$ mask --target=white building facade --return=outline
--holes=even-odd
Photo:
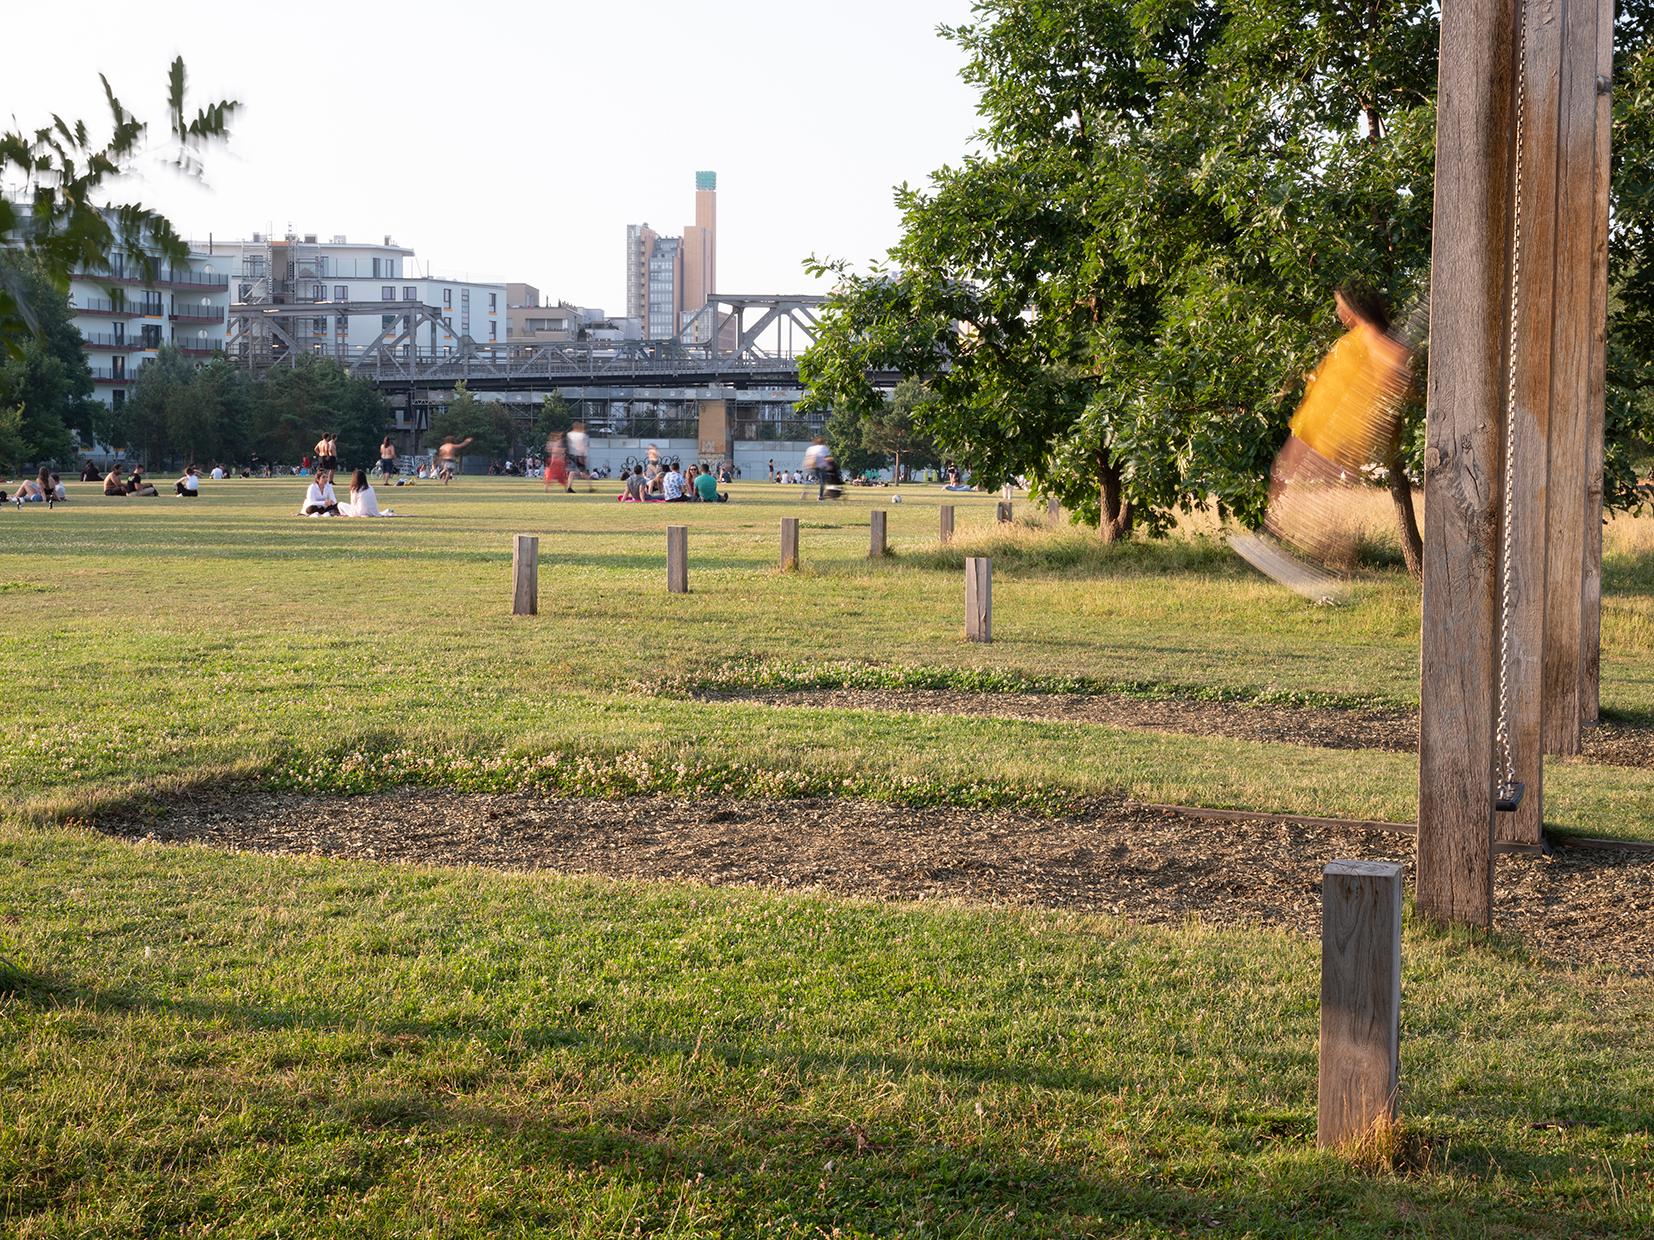
[[[348,357],[400,331],[400,317],[415,305],[425,308],[430,317],[419,329],[416,343],[420,352],[452,352],[467,335],[478,345],[504,344],[508,335],[506,284],[433,277],[418,271],[412,250],[385,238],[382,243],[354,243],[339,235],[323,242],[314,234],[270,237],[255,233],[248,241],[210,242],[209,253],[215,261],[226,262],[231,273],[236,319],[256,321],[248,307],[285,307],[280,323],[296,349],[325,356]],[[312,307],[315,313],[294,315],[292,309]],[[232,353],[239,342],[232,330]]]
[[[122,406],[138,374],[163,345],[175,347],[186,356],[204,360],[224,351],[231,289],[228,265],[223,259],[193,251],[187,264],[175,267],[162,262],[153,277],[147,277],[119,253],[110,257],[111,269],[108,273],[77,273],[72,278],[69,293],[73,323],[83,337],[93,377],[95,397],[110,408]]]

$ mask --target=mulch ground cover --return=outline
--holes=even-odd
[[[98,828],[127,839],[277,853],[497,868],[824,892],[871,899],[1033,906],[1115,915],[1139,924],[1265,926],[1311,937],[1320,933],[1320,876],[1326,861],[1345,856],[1411,864],[1412,839],[1390,832],[1262,821],[1214,824],[1122,801],[1097,800],[1076,816],[1054,818],[1020,810],[910,809],[863,801],[689,802],[660,797],[610,801],[406,790],[377,797],[318,797],[231,788],[105,816]],[[1497,864],[1497,927],[1545,957],[1568,963],[1608,963],[1642,975],[1654,970],[1654,851],[1566,848],[1553,857],[1505,856]]]
[[[946,690],[882,690],[834,689],[805,691],[716,692],[701,695],[704,700],[757,702],[772,705],[987,717],[1030,721],[1085,723],[1333,749],[1372,749],[1396,752],[1417,752],[1418,720],[1416,711],[1376,709],[1336,709],[1174,700],[1153,700],[1117,695],[998,693]],[[1582,761],[1602,765],[1654,768],[1654,730],[1605,722],[1584,732]]]

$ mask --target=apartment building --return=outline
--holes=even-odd
[[[676,337],[716,291],[716,172],[702,171],[696,174],[695,224],[686,226],[682,236],[663,236],[644,223],[627,227],[626,260],[627,316],[641,320],[643,337],[652,341]]]

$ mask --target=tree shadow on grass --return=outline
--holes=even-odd
[[[815,1051],[763,1040],[589,1033],[573,1026],[500,1027],[483,1021],[368,1020],[357,1009],[230,1003],[158,997],[135,989],[89,990],[59,979],[23,993],[24,1002],[118,1015],[136,1012],[234,1033],[243,1065],[260,1035],[284,1032],[362,1034],[356,1052],[270,1047],[279,1063],[266,1080],[197,1075],[201,1087],[280,1119],[298,1141],[318,1126],[359,1134],[390,1132],[476,1140],[508,1165],[554,1166],[620,1178],[653,1194],[663,1212],[702,1176],[727,1218],[786,1217],[810,1228],[886,1234],[970,1225],[972,1234],[1039,1235],[1086,1233],[1127,1220],[1170,1228],[1331,1232],[1361,1220],[1387,1227],[1397,1200],[1449,1227],[1473,1227],[1488,1203],[1458,1188],[1438,1191],[1425,1179],[1374,1179],[1344,1160],[1313,1157],[1312,1098],[1299,1113],[1180,1103],[1177,1121],[1209,1155],[1178,1159],[1176,1138],[1097,1134],[1117,1147],[1136,1146],[1137,1169],[1123,1177],[1105,1172],[1083,1133],[1062,1152],[1053,1141],[1032,1153],[1016,1112],[1036,1108],[1039,1094],[1085,1094],[1105,1111],[1132,1087],[1124,1077],[1036,1064],[878,1053]],[[1474,1117],[1421,1116],[1425,1171],[1542,1182],[1571,1175],[1578,1151],[1545,1152],[1501,1140],[1473,1097]],[[339,1081],[342,1063],[405,1060],[413,1082],[427,1053],[480,1042],[495,1058],[484,1069],[439,1054],[422,1084],[391,1086],[371,1081],[325,1094],[294,1094],[291,1075],[312,1056]],[[542,1103],[532,1086],[565,1051],[575,1072],[590,1055],[623,1057],[617,1079],[630,1077],[623,1060],[652,1062],[664,1069],[628,1082],[615,1098],[581,1100],[577,1089]],[[879,1113],[876,1089],[864,1090],[869,1116],[846,1111],[844,1082],[858,1076],[879,1082],[924,1082],[937,1096],[938,1115]],[[1165,1177],[1142,1159],[1206,1167],[1185,1175],[1205,1179],[1228,1160],[1227,1187],[1213,1192]],[[1258,1046],[1254,1071],[1268,1079],[1297,1066],[1302,1049]],[[1647,1118],[1633,1107],[1605,1110],[1600,1096],[1592,1107],[1598,1127],[1639,1132]],[[989,1105],[975,1129],[958,1124],[958,1101],[976,1097]],[[1302,1181],[1289,1191],[1277,1162],[1260,1175],[1246,1160],[1297,1154],[1284,1174]],[[369,1159],[357,1187],[365,1192],[389,1171]],[[519,1077],[506,1103],[489,1094],[502,1073]],[[759,1107],[747,1102],[741,1076],[766,1096]],[[1024,1092],[1004,1109],[995,1088]]]
[[[304,1203],[342,1189],[358,1196],[411,1175],[441,1191],[464,1191],[496,1168],[531,1168],[548,1191],[489,1197],[477,1226],[557,1226],[569,1212],[554,1186],[592,1175],[635,1192],[646,1233],[693,1201],[719,1221],[714,1234],[766,1234],[798,1227],[810,1234],[1056,1235],[1110,1233],[1131,1227],[1325,1234],[1365,1221],[1383,1231],[1401,1210],[1425,1213],[1453,1229],[1473,1226],[1483,1202],[1459,1183],[1452,1196],[1422,1180],[1375,1180],[1340,1160],[1310,1156],[1313,1117],[1186,1107],[1191,1139],[1216,1154],[1181,1156],[1176,1133],[1129,1137],[1105,1118],[1126,1082],[1023,1065],[878,1054],[824,1054],[747,1041],[594,1035],[550,1025],[523,1030],[401,1019],[363,1024],[357,1012],[164,999],[131,990],[82,990],[64,984],[50,1001],[109,1014],[140,1012],[234,1032],[239,1071],[193,1073],[204,1115],[226,1109],[258,1116],[261,1141],[237,1155],[257,1186],[260,1166],[297,1155],[314,1161],[346,1155],[322,1187],[308,1185],[288,1164],[274,1182]],[[389,1065],[376,1079],[353,1084],[339,1049],[277,1048],[280,1069],[247,1080],[259,1035],[279,1030],[364,1033],[359,1058]],[[257,1208],[271,1190],[196,1195],[189,1180],[232,1141],[208,1129],[189,1138],[196,1151],[172,1182],[180,1195],[159,1207],[196,1217],[210,1201],[225,1214]],[[1104,1112],[1096,1133],[1031,1140],[1020,1112],[1042,1109],[1037,1095],[1055,1090],[1090,1093]],[[632,1077],[623,1061],[610,1095],[582,1095],[579,1084],[536,1088],[560,1050],[577,1053],[566,1069],[581,1073],[580,1051],[658,1061],[666,1070]],[[861,1091],[868,1114],[857,1115],[842,1086],[848,1074],[880,1082],[933,1078],[936,1114],[885,1108],[878,1090]],[[1518,1164],[1540,1178],[1567,1170],[1565,1157],[1538,1158],[1489,1143],[1472,1154],[1455,1145],[1453,1166],[1477,1173]],[[442,1059],[420,1080],[426,1042],[457,1044],[480,1039],[497,1059],[483,1068]],[[311,1057],[335,1085],[329,1092],[295,1089],[293,1073]],[[60,1176],[54,1188],[38,1187],[28,1205],[39,1213],[80,1189]],[[116,1192],[123,1169],[113,1165],[78,1170]],[[1014,1085],[1034,1092],[1005,1104],[987,1086]],[[974,1095],[987,1105],[972,1123],[965,1105]],[[1260,1170],[1245,1161],[1257,1154],[1276,1159]],[[405,1084],[386,1082],[406,1060]],[[1279,1163],[1283,1148],[1303,1158]],[[500,1073],[517,1078],[501,1092]]]

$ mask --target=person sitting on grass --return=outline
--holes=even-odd
[[[80,480],[84,482],[97,482],[100,478],[100,474],[92,460],[89,457],[85,462],[81,473]]]
[[[24,504],[35,503],[48,503],[52,495],[49,471],[42,466],[36,479],[26,479],[20,482],[11,501],[21,509]]]
[[[642,464],[635,464],[631,472],[625,476],[624,489],[620,497],[623,502],[642,502],[647,498],[648,485],[644,475],[644,468]]]
[[[156,488],[146,480],[143,474],[143,466],[135,465],[126,483],[127,494],[148,497],[153,497],[159,494]]]
[[[340,513],[330,475],[324,471],[313,476],[308,486],[305,500],[299,515],[316,516],[327,515],[339,517]]]
[[[694,479],[694,488],[699,500],[706,502],[720,503],[728,501],[728,495],[719,491],[716,476],[709,470],[701,470]]]
[[[124,497],[127,493],[122,467],[116,462],[111,468],[103,480],[103,492],[105,496],[115,496]]]
[[[358,468],[353,474],[349,489],[350,500],[338,506],[339,515],[349,517],[379,517],[383,515],[394,515],[387,510],[382,513],[377,503],[376,493],[369,481],[366,472]]]
[[[686,485],[685,478],[674,463],[665,468],[660,478],[662,499],[666,502],[687,502],[689,497],[686,493]]]
[[[199,497],[199,488],[200,480],[197,467],[192,463],[187,468],[184,474],[175,484],[175,497],[182,497],[195,498]]]

